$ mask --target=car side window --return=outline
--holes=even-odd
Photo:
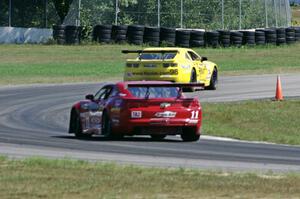
[[[193,61],[198,60],[200,60],[200,57],[194,53],[190,51],[188,53]]]
[[[101,89],[96,93],[95,98],[97,100],[104,100],[108,99],[108,98],[112,93],[113,87],[111,86],[105,86],[105,87]]]
[[[186,53],[185,56],[186,59],[191,60],[192,60],[189,55],[190,54]]]

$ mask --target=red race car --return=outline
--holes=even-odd
[[[200,136],[200,131],[202,116],[201,106],[197,98],[186,98],[183,94],[181,89],[192,86],[201,87],[205,85],[196,83],[190,84],[185,84],[156,81],[131,81],[129,82],[121,82],[113,84],[108,84],[104,86],[94,95],[90,94],[86,95],[86,99],[78,102],[72,106],[70,117],[69,133],[74,133],[76,137],[89,137],[93,135],[101,135],[111,138],[122,137],[125,135],[150,135],[152,139],[159,140],[163,139],[168,135],[181,135],[182,141],[197,141]]]

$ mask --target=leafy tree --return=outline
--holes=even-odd
[[[54,4],[56,11],[59,16],[61,24],[63,23],[65,17],[68,13],[70,6],[73,0],[52,0]]]

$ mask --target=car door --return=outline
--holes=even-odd
[[[113,89],[113,85],[108,85],[106,86],[105,86],[98,91],[95,95],[94,100],[99,106],[99,111],[101,116],[100,121],[100,125],[102,121],[102,117],[103,111],[105,109],[107,102],[108,101]]]
[[[193,65],[194,67],[197,71],[197,78],[198,82],[204,83],[206,81],[207,69],[206,67],[201,60],[201,57],[195,53],[191,51],[188,51],[189,54],[193,62]]]

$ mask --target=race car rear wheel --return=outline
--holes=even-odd
[[[201,135],[197,135],[196,128],[194,127],[186,127],[182,129],[184,130],[183,131],[181,135],[182,140],[186,142],[196,141],[199,140],[200,136]]]
[[[207,88],[206,86],[206,89],[211,90],[216,90],[218,81],[218,72],[216,68],[215,67],[213,73],[211,77],[210,84]]]
[[[193,68],[191,72],[190,81],[190,83],[196,83],[197,81],[197,75],[195,69]],[[186,92],[194,92],[195,90],[195,88],[193,87],[186,87],[188,88],[183,88],[183,91]]]
[[[102,121],[102,135],[104,135],[106,137],[110,137],[111,135],[111,122],[107,113],[105,112],[103,112]]]
[[[166,136],[167,135],[154,134],[152,135],[151,136],[152,140],[159,141],[159,140],[163,140]]]

